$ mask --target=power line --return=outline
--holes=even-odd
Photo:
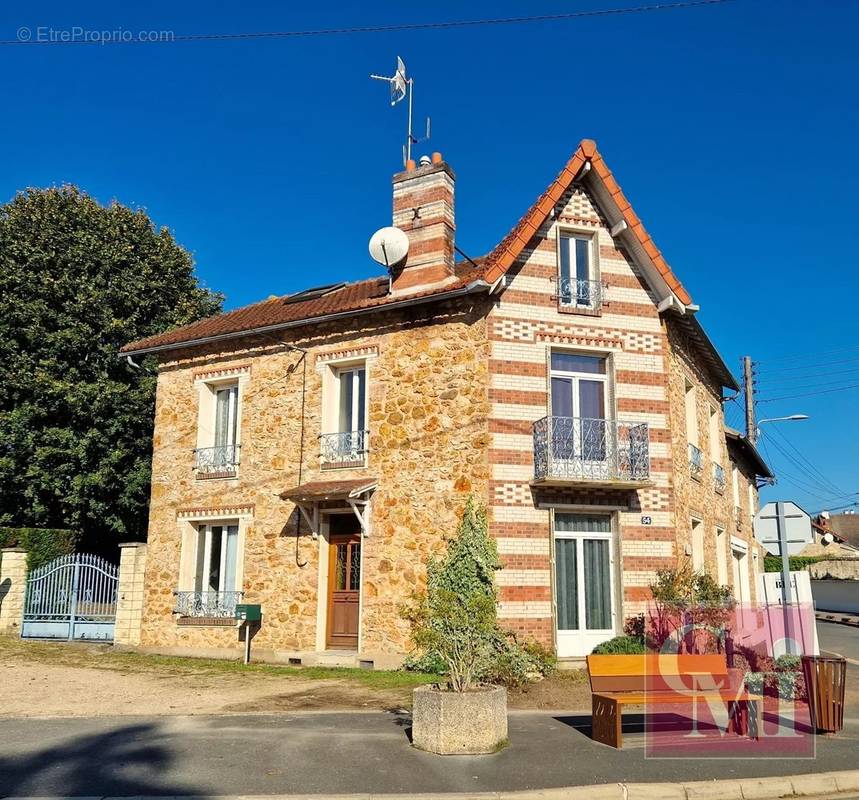
[[[806,464],[813,474],[816,474],[823,482],[831,487],[836,493],[842,496],[846,494],[842,488],[837,485],[830,479],[826,477],[818,467],[814,464],[790,441],[785,433],[774,426],[773,432],[778,435],[785,444]]]
[[[686,0],[685,2],[661,3],[606,9],[596,9],[554,14],[463,20],[452,20],[436,22],[426,22],[298,30],[237,33],[172,34],[169,38],[138,39],[110,38],[84,38],[59,40],[49,39],[24,39],[0,40],[0,45],[116,44],[243,40],[296,38],[369,33],[383,33],[435,29],[448,29],[470,27],[508,25],[538,22],[561,21],[575,19],[647,13],[727,4],[737,0]]]
[[[798,470],[803,477],[809,481],[809,485],[818,487],[818,491],[821,491],[827,494],[832,494],[832,489],[814,475],[798,460],[793,455],[787,451],[774,439],[770,437],[764,437],[769,439],[770,443]]]
[[[822,513],[824,511],[840,511],[845,509],[859,506],[859,502],[854,502],[849,504],[833,507],[825,508],[815,512],[811,512],[815,515]]]
[[[815,369],[822,367],[848,363],[854,363],[859,361],[859,356],[855,356],[850,358],[824,362],[816,362],[812,364],[796,366],[777,368],[773,370],[760,370],[757,374],[770,374],[775,372],[779,373],[784,372],[792,372],[804,370]],[[762,363],[756,361],[756,365]]]
[[[837,388],[820,390],[818,391],[806,392],[795,394],[759,399],[757,402],[762,403],[767,402],[771,402],[788,399],[792,399],[820,395],[850,390],[859,388],[859,383]]]
[[[843,385],[847,382],[858,379],[854,376],[835,380],[815,383],[806,383],[804,380],[801,385],[805,388],[814,388],[830,386],[839,386]],[[764,384],[765,388],[769,390],[782,390],[795,387],[801,376],[795,376],[789,383],[783,384],[777,383],[773,385],[769,383]],[[859,372],[859,368],[845,371],[851,373]],[[839,373],[831,373],[834,375]]]
[[[816,353],[796,354],[772,358],[767,358],[764,363],[769,364],[773,363],[794,362],[799,359],[814,358],[824,357],[845,352],[859,350],[859,345],[850,346],[837,348]]]

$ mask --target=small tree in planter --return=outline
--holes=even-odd
[[[488,536],[486,513],[469,497],[455,538],[449,541],[446,554],[441,558],[432,558],[428,564],[426,592],[416,596],[412,605],[402,611],[411,624],[414,644],[426,653],[430,653],[447,666],[448,685],[420,687],[414,691],[412,739],[416,747],[442,754],[495,752],[507,737],[506,688],[481,685],[482,677],[490,673],[506,644],[506,637],[498,626],[494,574],[500,567],[495,542]]]

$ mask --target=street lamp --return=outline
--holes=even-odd
[[[757,436],[760,436],[760,426],[765,423],[783,421],[800,421],[809,419],[809,415],[803,414],[795,414],[791,415],[772,418],[767,418],[757,421],[756,432]]]

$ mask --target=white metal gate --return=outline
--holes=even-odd
[[[118,567],[97,556],[88,554],[69,554],[57,558],[30,573],[27,579],[21,637],[28,638],[105,640],[113,641],[114,633],[118,578]]]

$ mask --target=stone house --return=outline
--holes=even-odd
[[[484,258],[456,260],[453,169],[436,153],[393,177],[393,223],[408,236],[408,256],[381,278],[326,286],[267,300],[124,347],[125,356],[155,355],[159,359],[148,550],[145,558],[141,623],[129,642],[156,651],[232,655],[240,646],[232,616],[236,600],[262,604],[264,621],[255,639],[256,653],[303,662],[397,664],[408,649],[408,629],[398,610],[423,580],[426,560],[453,531],[468,494],[485,503],[504,567],[497,575],[500,615],[508,629],[553,648],[561,658],[577,658],[622,630],[625,617],[643,610],[656,570],[684,563],[709,572],[753,602],[760,554],[750,535],[759,479],[772,477],[751,442],[723,425],[722,400],[740,388],[696,318],[698,308],[646,232],[594,144],[586,139],[512,230]]]

